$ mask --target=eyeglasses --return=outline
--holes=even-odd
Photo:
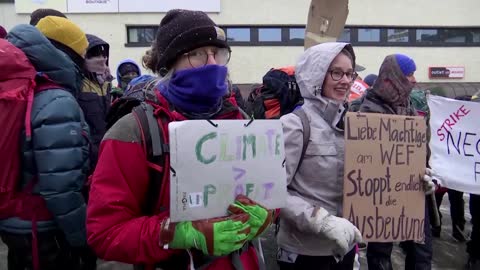
[[[191,66],[195,68],[204,66],[207,64],[209,55],[213,55],[213,59],[214,58],[217,65],[219,65],[223,66],[227,65],[229,61],[231,56],[231,51],[226,48],[216,48],[208,52],[205,50],[196,50],[183,54],[188,57],[189,62]]]
[[[352,82],[357,78],[358,74],[355,72],[354,71],[344,72],[342,70],[338,70],[336,69],[334,70],[329,70],[328,72],[330,73],[331,77],[334,81],[340,81],[344,76],[348,77],[346,78]]]

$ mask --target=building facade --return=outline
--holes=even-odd
[[[114,69],[117,63],[126,58],[130,58],[140,63],[141,58],[150,45],[155,36],[158,25],[167,10],[171,8],[189,7],[207,11],[215,22],[224,28],[232,46],[232,56],[229,65],[232,81],[246,89],[252,84],[261,82],[262,77],[270,68],[293,65],[303,50],[303,40],[310,0],[185,0],[181,1],[169,0],[114,0],[108,1],[94,0],[0,0],[0,24],[9,29],[20,23],[28,23],[30,12],[40,7],[51,7],[64,12],[87,33],[95,34],[111,44],[111,65]],[[379,66],[386,55],[394,53],[403,53],[412,57],[417,63],[417,70],[415,74],[421,88],[429,88],[443,92],[449,96],[472,94],[480,89],[480,2],[476,0],[442,1],[426,0],[404,0],[400,1],[382,0],[350,0],[347,25],[339,40],[353,43],[357,57],[357,62],[367,68],[359,74],[363,76],[378,72]]]

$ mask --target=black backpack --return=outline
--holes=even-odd
[[[303,99],[301,96],[299,88],[296,82],[294,68],[292,67],[284,67],[286,68],[274,69],[269,70],[264,76],[262,85],[252,90],[248,97],[245,105],[247,114],[255,119],[277,119],[284,115],[294,111],[295,108],[303,104]]]
[[[164,169],[166,167],[167,155],[169,152],[169,147],[163,135],[162,128],[154,114],[154,108],[147,101],[154,103],[159,103],[154,89],[159,80],[152,77],[148,80],[143,80],[133,85],[129,85],[123,96],[117,99],[112,105],[107,114],[107,130],[111,128],[116,122],[124,116],[130,113],[134,114],[140,128],[142,138],[145,144],[144,146],[147,151],[147,161],[158,166],[155,167]],[[163,179],[166,173],[155,168],[149,167],[150,180],[146,202],[143,208],[144,214],[149,215],[154,214],[156,204],[158,200]],[[162,122],[164,119],[160,119]]]

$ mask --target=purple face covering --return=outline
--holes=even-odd
[[[174,73],[167,86],[159,89],[163,96],[176,107],[182,111],[189,113],[202,114],[218,111],[222,105],[222,98],[227,92],[227,84],[226,80],[227,72],[227,67],[216,65],[207,65],[203,67],[181,70]]]

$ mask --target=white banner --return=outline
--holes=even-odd
[[[220,0],[15,0],[16,13],[30,13],[39,8],[53,8],[65,13],[151,13],[164,13],[172,9],[181,9],[198,10],[208,12],[219,13],[221,10],[221,5]]]
[[[280,208],[284,207],[287,193],[286,188],[286,172],[283,163],[285,159],[283,132],[280,120],[255,120],[248,125],[248,121],[240,120],[223,120],[210,123],[204,120],[192,120],[169,123],[171,173],[170,188],[170,217],[173,222],[219,217],[227,215],[227,209],[238,194],[243,194],[270,209]]]
[[[67,0],[67,12],[70,13],[118,13],[118,0]]]
[[[166,12],[172,9],[179,9],[198,10],[206,12],[213,12],[217,13],[220,12],[220,0],[134,0],[119,0],[119,13],[128,12],[143,12],[147,13],[152,12]]]
[[[430,111],[430,125],[431,135],[430,144],[431,155],[429,163],[434,172],[434,176],[441,182],[442,186],[467,193],[480,194],[480,122],[478,118],[480,115],[480,103],[465,101],[461,101],[430,95],[428,98],[428,104]]]

